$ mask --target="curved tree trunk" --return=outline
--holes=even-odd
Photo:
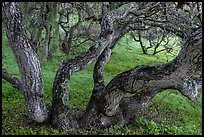
[[[188,36],[180,52],[176,58],[167,64],[151,66],[139,66],[118,75],[111,80],[107,86],[104,83],[103,70],[105,65],[109,59],[111,54],[111,50],[114,48],[115,44],[129,29],[128,24],[134,22],[134,17],[139,18],[144,16],[151,11],[151,9],[158,6],[158,3],[150,3],[138,5],[139,4],[133,2],[123,5],[117,9],[108,12],[103,16],[101,24],[101,38],[95,42],[91,48],[81,56],[75,58],[64,62],[60,65],[56,74],[52,91],[52,102],[51,119],[54,126],[61,129],[71,130],[79,127],[100,126],[107,126],[113,123],[115,118],[119,115],[121,125],[123,125],[129,122],[129,118],[135,115],[142,109],[148,106],[154,96],[158,93],[167,89],[178,89],[182,94],[190,99],[195,99],[197,96],[197,89],[199,81],[196,78],[192,77],[195,72],[201,72],[202,58],[202,28],[198,29]],[[36,52],[32,49],[32,45],[27,36],[22,21],[22,17],[20,12],[18,3],[7,3],[3,3],[2,11],[3,21],[6,27],[7,36],[11,44],[11,47],[16,59],[22,78],[21,80],[14,78],[6,73],[2,73],[4,78],[22,91],[24,96],[26,109],[30,117],[37,122],[43,122],[47,121],[49,117],[47,107],[43,99],[43,80],[42,80],[40,64]],[[92,95],[88,105],[84,113],[80,119],[75,118],[70,110],[69,98],[70,90],[70,78],[73,73],[81,70],[95,61],[96,59],[97,61],[94,68],[94,86]],[[131,93],[135,95],[129,97],[125,97],[126,93]],[[172,28],[173,30],[177,31],[176,29]]]
[[[80,122],[80,126],[83,127],[87,128],[94,127],[98,127],[97,122],[96,122],[99,116],[98,106],[99,104],[99,99],[101,95],[104,91],[105,87],[104,77],[103,74],[103,70],[105,65],[108,61],[110,57],[112,51],[111,49],[107,47],[99,57],[94,67],[93,77],[94,81],[94,85],[91,97],[87,107],[85,111],[81,117]]]
[[[118,39],[115,39],[110,47],[106,47],[106,48],[98,58],[95,64],[93,72],[94,85],[91,97],[85,111],[81,117],[79,119],[80,127],[85,128],[97,128],[101,127],[100,122],[100,117],[102,116],[99,109],[99,103],[100,97],[105,91],[105,85],[103,73],[104,68],[106,64],[110,58],[112,51],[112,50],[115,46],[116,41],[117,42],[120,37],[118,37]],[[123,33],[125,33],[124,31]]]
[[[189,79],[189,77],[185,75],[188,73],[182,70],[183,69],[190,68],[190,66],[186,66],[186,57],[182,65],[180,62],[181,58],[178,56],[174,61],[165,65],[159,66],[145,67],[141,66],[124,73],[116,77],[105,87],[105,91],[101,90],[98,94],[95,89],[99,88],[103,89],[103,85],[97,87],[97,78],[102,85],[104,83],[100,79],[95,77],[95,85],[91,99],[87,108],[83,116],[87,118],[87,120],[82,118],[77,122],[71,115],[69,105],[69,97],[70,87],[69,85],[71,74],[80,70],[84,68],[98,58],[98,62],[103,61],[102,56],[107,54],[102,52],[109,52],[104,50],[105,48],[109,47],[127,31],[127,24],[123,22],[124,26],[119,25],[121,27],[118,27],[119,21],[123,20],[125,18],[129,15],[128,13],[134,13],[139,15],[151,8],[151,3],[149,3],[150,6],[146,9],[138,8],[136,3],[130,3],[126,4],[115,10],[110,12],[103,16],[101,26],[102,26],[101,39],[94,43],[94,45],[86,52],[83,55],[71,60],[65,61],[63,63],[59,68],[56,75],[53,87],[52,117],[52,121],[53,125],[61,129],[74,129],[79,127],[77,126],[88,126],[91,124],[99,122],[102,126],[112,122],[112,117],[120,112],[123,113],[123,107],[120,106],[121,98],[123,102],[126,92],[138,93],[142,92],[140,96],[136,97],[128,98],[129,102],[140,102],[136,105],[140,106],[142,108],[148,104],[149,100],[148,95],[151,99],[156,93],[165,89],[170,88],[178,89],[183,91],[183,83],[188,83],[186,80],[179,80],[183,78]],[[98,63],[99,69],[103,70],[103,64]],[[164,85],[160,87],[155,86],[159,83]],[[102,73],[95,72],[95,74],[100,76]],[[94,102],[99,105],[90,106]],[[135,110],[135,105],[132,105],[131,109]],[[127,123],[124,117],[122,123]],[[176,79],[178,74],[181,75],[180,78]],[[94,97],[95,99],[99,98],[99,101],[94,101]],[[185,54],[181,51],[180,55]],[[177,82],[172,82],[177,79]],[[179,87],[178,84],[176,84],[180,81]],[[183,73],[180,73],[181,69]],[[145,86],[141,86],[142,83]],[[163,66],[168,66],[166,68]],[[127,19],[127,23],[129,22]],[[117,25],[117,29],[115,28]]]
[[[128,13],[137,10],[138,8],[136,3],[130,3],[128,4],[123,6],[105,15],[102,20],[102,31],[100,36],[101,38],[97,41],[94,44],[90,49],[81,56],[77,57],[74,59],[66,61],[64,61],[57,71],[54,82],[53,87],[52,94],[53,92],[52,109],[52,121],[53,125],[61,129],[74,129],[78,127],[78,123],[72,122],[77,120],[72,120],[72,116],[70,116],[70,111],[69,104],[67,103],[69,99],[68,100],[70,90],[70,86],[69,85],[71,74],[80,70],[86,67],[99,57],[99,55],[101,55],[105,48],[110,46],[117,42],[119,38],[125,34],[129,28],[126,25],[116,29],[114,28],[115,26],[114,22],[119,21],[128,16]]]
[[[101,95],[99,108],[104,115],[103,119],[101,119],[101,124],[107,125],[111,124],[110,118],[122,112],[121,123],[124,124],[128,123],[129,118],[137,114],[137,112],[144,108],[148,106],[154,96],[158,93],[167,89],[175,89],[181,92],[182,94],[190,99],[196,99],[198,92],[199,81],[191,76],[196,72],[201,72],[202,68],[202,51],[202,28],[201,28],[191,34],[186,41],[177,57],[169,63],[163,65],[147,66],[139,66],[128,71],[122,73],[118,75],[112,80],[108,84],[105,89],[105,92]],[[124,97],[127,92],[129,93],[133,93],[134,95],[130,97]]]
[[[6,33],[8,38],[10,42],[11,48],[13,52],[19,68],[22,78],[22,86],[25,104],[26,110],[28,114],[28,116],[37,122],[43,122],[47,120],[48,118],[48,112],[47,107],[43,99],[43,81],[41,77],[41,70],[39,60],[37,59],[37,55],[35,51],[33,50],[30,42],[26,34],[25,29],[22,22],[22,16],[19,9],[19,4],[14,2],[10,3],[6,2],[7,3],[3,3],[2,11],[3,11],[2,17],[3,19],[3,23],[5,24],[6,28]]]
[[[71,74],[80,70],[86,67],[94,61],[102,53],[105,48],[112,44],[116,39],[120,38],[120,35],[114,34],[114,36],[109,38],[110,40],[103,39],[95,43],[95,45],[90,48],[83,56],[77,57],[73,60],[65,61],[63,63],[58,70],[55,79],[52,94],[53,92],[52,109],[52,124],[61,129],[70,129],[78,127],[76,123],[73,126],[73,121],[77,121],[75,120],[69,120],[73,118],[69,116],[70,112],[69,103],[68,104],[69,100],[70,84],[69,86]]]

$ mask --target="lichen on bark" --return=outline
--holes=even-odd
[[[61,86],[64,92],[62,94],[62,100],[63,104],[67,106],[68,107],[70,107],[69,99],[70,93],[70,82],[67,78],[62,84],[61,82]]]

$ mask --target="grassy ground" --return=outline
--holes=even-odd
[[[26,118],[24,108],[22,95],[7,82],[2,79],[2,134],[7,135],[15,135],[13,134],[24,135],[32,134],[34,135],[71,134],[79,134],[83,135],[92,134],[119,135],[131,135],[135,134],[139,135],[150,134],[174,134],[178,135],[189,134],[194,134],[198,135],[202,134],[202,95],[201,91],[199,92],[198,99],[194,101],[190,101],[185,97],[181,95],[178,91],[170,90],[157,94],[148,109],[143,111],[141,116],[131,122],[132,124],[122,128],[118,124],[109,128],[97,131],[88,130],[68,131],[61,131],[52,127],[49,125],[36,124]],[[104,72],[106,84],[113,78],[113,77],[119,73],[139,65],[146,64],[166,63],[166,56],[161,54],[155,56],[147,55],[143,55],[140,48],[132,41],[127,41],[123,38],[113,51],[113,52],[110,60],[106,66]],[[73,110],[83,111],[87,104],[91,95],[93,84],[92,72],[94,63],[87,68],[79,72],[72,75],[71,80],[71,105]],[[51,102],[51,90],[55,74],[58,67],[65,57],[65,55],[56,51],[53,58],[44,66],[42,66],[43,77],[44,81],[45,97],[46,102],[50,104]],[[19,71],[10,48],[8,47],[8,43],[5,35],[3,35],[2,48],[2,61],[3,67],[9,72],[18,77],[19,77]]]

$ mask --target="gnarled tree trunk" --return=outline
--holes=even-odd
[[[71,116],[68,114],[70,114],[70,110],[69,105],[66,100],[68,100],[70,88],[69,83],[71,74],[80,70],[86,67],[99,57],[101,55],[105,48],[115,44],[128,30],[128,26],[121,26],[116,29],[115,28],[117,25],[113,23],[116,22],[119,24],[119,21],[127,17],[129,12],[132,12],[138,9],[137,4],[135,3],[129,3],[129,4],[122,6],[119,8],[105,15],[102,20],[102,31],[100,36],[101,38],[97,41],[94,44],[90,49],[81,56],[77,57],[76,58],[72,60],[64,61],[62,65],[59,68],[55,77],[55,79],[52,94],[53,92],[52,111],[52,124],[61,129],[72,129],[76,128],[81,124],[74,123]],[[86,123],[84,120],[83,121]]]
[[[167,89],[175,89],[181,92],[182,94],[190,99],[195,99],[198,93],[199,79],[192,77],[193,73],[197,72],[201,72],[202,68],[202,35],[202,27],[189,36],[182,47],[181,51],[175,59],[168,63],[163,65],[147,66],[139,66],[132,69],[128,71],[122,73],[113,78],[106,87],[105,92],[101,95],[100,100],[99,106],[101,111],[104,115],[103,119],[101,119],[101,123],[105,125],[111,124],[110,118],[120,113],[122,113],[121,123],[124,124],[128,123],[129,118],[137,114],[137,112],[144,108],[148,106],[154,96],[158,93]],[[129,93],[133,93],[134,95],[130,97],[124,97],[127,92]]]
[[[19,4],[17,3],[11,2],[13,3],[4,2],[6,3],[3,3],[2,11],[3,11],[2,17],[6,28],[6,33],[8,38],[11,43],[11,48],[13,52],[18,65],[18,67],[20,71],[22,79],[22,87],[19,88],[23,90],[23,92],[26,110],[28,114],[29,118],[30,117],[37,122],[43,122],[47,120],[48,118],[48,110],[43,98],[43,92],[44,88],[43,85],[43,81],[41,77],[41,72],[40,63],[38,59],[37,60],[37,55],[35,51],[33,50],[30,42],[26,34],[25,29],[22,22],[22,17],[21,13],[19,9]]]
[[[11,48],[15,56],[22,77],[21,81],[5,72],[2,73],[4,78],[9,82],[22,91],[25,99],[25,105],[29,116],[36,122],[44,122],[48,120],[52,120],[52,124],[56,127],[62,129],[69,130],[88,127],[96,125],[99,126],[108,126],[114,122],[114,118],[119,115],[121,125],[128,123],[130,118],[138,113],[142,109],[148,106],[152,99],[156,94],[165,90],[166,89],[178,89],[182,94],[190,99],[195,99],[197,96],[197,89],[199,81],[196,78],[192,77],[194,72],[201,72],[202,58],[202,28],[198,29],[188,36],[180,52],[176,58],[167,64],[150,66],[139,66],[118,75],[111,80],[108,85],[104,84],[103,68],[109,59],[116,42],[129,30],[129,25],[135,22],[138,18],[142,18],[151,12],[153,8],[159,6],[159,3],[155,3],[139,4],[134,2],[132,3],[125,4],[118,8],[108,12],[108,8],[102,19],[101,26],[102,31],[100,37],[87,52],[73,59],[64,61],[59,67],[55,77],[52,92],[52,108],[50,112],[52,119],[49,119],[48,110],[43,98],[43,81],[41,75],[41,71],[40,64],[35,51],[32,49],[32,45],[27,37],[25,29],[22,22],[22,18],[18,3],[10,3],[4,2],[2,8],[3,14],[3,21],[6,27],[6,33],[8,38],[11,43]],[[97,60],[94,69],[94,86],[92,95],[88,105],[84,113],[80,119],[76,119],[70,109],[69,99],[70,89],[70,78],[73,73],[81,70],[91,64],[91,63]],[[129,97],[125,97],[126,93],[131,93],[135,95]],[[178,31],[177,28],[172,28],[169,31],[173,32]],[[152,25],[151,21],[144,21],[144,23]],[[184,33],[179,33],[183,39],[185,38]],[[159,28],[162,24],[156,24]]]

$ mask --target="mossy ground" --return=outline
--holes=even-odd
[[[198,99],[194,101],[189,100],[177,91],[173,90],[168,90],[156,95],[151,104],[150,107],[142,112],[143,115],[131,122],[132,124],[122,127],[115,125],[109,128],[98,131],[89,130],[67,131],[61,131],[52,127],[49,125],[37,124],[29,120],[25,115],[25,113],[22,95],[7,82],[2,79],[2,135],[26,135],[30,134],[35,135],[71,134],[84,135],[90,134],[117,135],[131,135],[135,134],[139,135],[150,134],[177,134],[175,135],[191,134],[202,135],[202,95],[201,91],[199,92]],[[108,83],[113,77],[122,72],[139,65],[148,65],[161,63],[165,63],[167,59],[165,55],[161,53],[155,56],[143,54],[139,46],[131,40],[121,39],[120,41],[114,50],[110,59],[104,70],[105,82]],[[82,111],[85,109],[90,97],[93,86],[93,76],[92,72],[94,63],[85,69],[72,75],[71,80],[71,93],[70,98],[73,111]],[[42,70],[44,83],[44,93],[46,102],[51,104],[52,87],[55,74],[58,67],[65,57],[63,53],[57,51],[53,53],[53,58],[47,62],[46,66],[42,66]],[[3,35],[2,40],[2,67],[15,76],[19,78],[19,71],[12,52],[8,45],[7,39],[5,35]],[[173,58],[169,54],[169,59]]]

